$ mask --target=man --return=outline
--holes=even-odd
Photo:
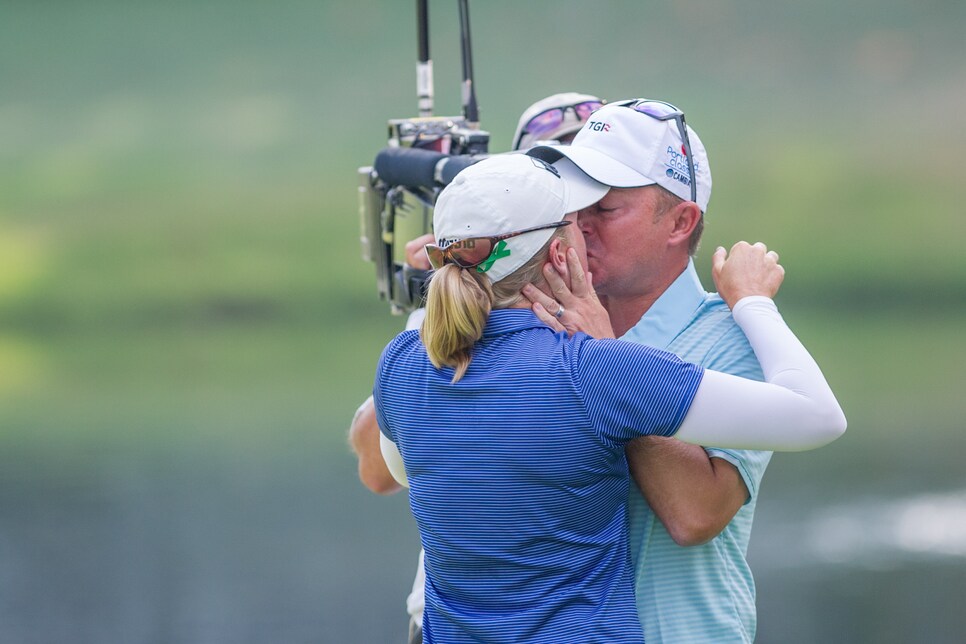
[[[561,143],[570,141],[593,111],[603,106],[603,100],[593,95],[566,92],[549,96],[530,105],[520,117],[513,139],[512,147],[514,151],[527,149],[538,143],[553,142]],[[381,455],[379,445],[379,431],[376,421],[372,397],[369,397],[356,412],[349,429],[349,443],[359,460],[358,469],[360,479],[367,488],[378,494],[393,494],[402,488],[392,476]],[[407,611],[410,616],[409,644],[419,644],[422,640],[421,630],[424,601],[424,575],[423,553],[420,552],[413,588],[407,600]],[[434,236],[429,234],[406,243],[407,264],[427,271],[431,267],[423,250],[426,244],[435,242]],[[420,309],[411,314],[406,323],[406,329],[418,329],[422,322],[424,310]]]
[[[764,379],[754,354],[720,297],[704,292],[691,261],[700,240],[711,189],[711,175],[704,146],[676,108],[660,101],[631,100],[608,104],[591,115],[570,146],[540,146],[529,153],[552,162],[565,155],[591,177],[613,188],[601,201],[579,213],[579,224],[585,237],[592,282],[610,316],[617,337],[662,348],[705,367],[757,380]],[[629,505],[629,533],[639,614],[647,642],[679,643],[684,642],[753,642],[756,628],[755,590],[746,555],[759,484],[772,453],[696,447],[672,439],[652,438],[636,439],[626,451],[637,490],[632,487]],[[553,316],[535,306],[541,318],[562,328]]]

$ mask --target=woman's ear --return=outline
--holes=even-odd
[[[560,272],[565,272],[567,267],[566,253],[567,249],[561,238],[558,237],[553,239],[549,248],[549,260],[556,269]]]

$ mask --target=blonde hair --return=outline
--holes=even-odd
[[[542,269],[547,259],[550,243],[565,234],[559,229],[540,251],[524,265],[493,285],[488,278],[474,268],[465,269],[453,264],[448,264],[435,271],[430,279],[426,305],[426,314],[420,330],[420,336],[431,362],[436,368],[453,367],[455,371],[452,382],[457,382],[465,375],[472,358],[472,348],[481,337],[491,310],[506,308],[519,302],[522,298],[520,291],[526,283],[543,284]]]

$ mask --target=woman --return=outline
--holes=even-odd
[[[577,281],[581,275],[582,237],[567,214],[596,201],[607,190],[579,174],[562,178],[555,169],[527,157],[510,155],[487,159],[463,171],[438,199],[433,225],[439,244],[426,248],[435,267],[422,332],[403,332],[384,350],[373,391],[388,464],[410,485],[410,501],[424,544],[427,579],[424,641],[544,641],[615,642],[642,641],[634,603],[625,532],[625,508],[628,480],[623,445],[645,434],[672,435],[688,442],[761,449],[807,449],[831,441],[845,430],[845,418],[816,365],[781,320],[768,297],[775,294],[784,272],[761,248],[741,246],[730,259],[715,257],[719,287],[775,384],[753,382],[702,369],[657,350],[616,340],[556,334],[536,317],[518,291],[527,283],[544,284],[540,269],[548,259],[562,269],[568,262]]]

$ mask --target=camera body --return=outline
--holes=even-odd
[[[375,263],[378,295],[390,303],[391,312],[399,316],[422,306],[429,272],[412,268],[405,262],[405,243],[432,231],[433,209],[438,194],[456,171],[487,154],[490,133],[471,127],[464,117],[420,117],[407,119],[393,119],[388,122],[388,147],[378,156],[374,165],[358,168],[358,195],[362,259]]]

